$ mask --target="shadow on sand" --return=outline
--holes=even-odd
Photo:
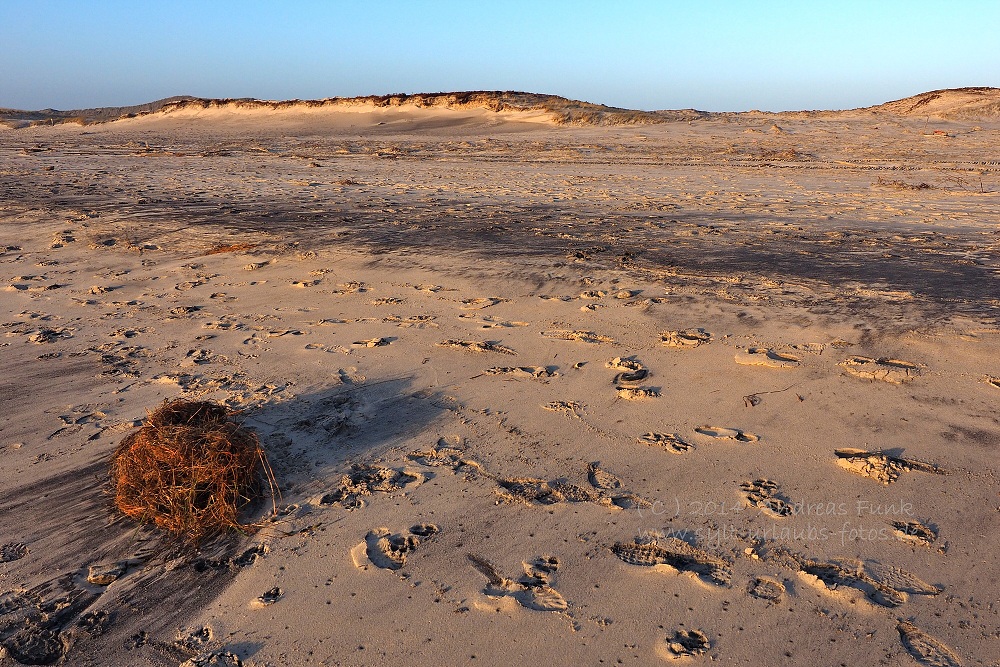
[[[110,450],[85,467],[0,492],[0,533],[3,537],[0,567],[5,583],[0,595],[0,665],[70,663],[76,665],[175,665],[197,653],[198,641],[178,639],[176,630],[218,596],[238,573],[266,553],[251,533],[218,535],[195,547],[113,513],[107,485]],[[409,378],[343,385],[325,391],[259,407],[245,416],[245,425],[257,430],[278,477],[285,502],[299,502],[303,493],[334,485],[352,462],[373,460],[397,443],[422,431],[443,411],[432,392],[412,392]],[[261,503],[250,520],[267,520],[272,503]],[[107,584],[90,575],[95,565],[115,580]]]

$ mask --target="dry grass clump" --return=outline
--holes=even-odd
[[[892,179],[888,179],[878,175],[875,185],[881,187],[885,187],[900,190],[919,190],[930,189],[932,186],[924,182],[917,184],[911,184],[901,180]]]
[[[762,150],[761,157],[766,159],[783,160],[795,160],[804,156],[793,148],[784,148],[782,149],[772,149]]]
[[[206,252],[207,255],[218,254],[230,252],[238,252],[247,251],[257,247],[257,244],[242,242],[241,243],[225,244],[218,244],[214,246]]]
[[[273,498],[276,486],[272,470],[256,435],[229,420],[230,413],[222,406],[209,402],[175,400],[165,404],[149,414],[140,428],[123,439],[112,457],[110,473],[115,507],[125,515],[140,521],[152,521],[156,526],[195,542],[221,530],[233,528],[241,530],[254,525],[241,523],[238,516],[242,508],[265,495],[265,480]]]

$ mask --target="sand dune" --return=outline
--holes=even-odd
[[[960,120],[995,119],[1000,117],[1000,89],[985,87],[968,87],[965,88],[937,90],[872,107],[873,111],[909,116],[918,116]]]
[[[224,119],[252,117],[259,122],[289,121],[303,115],[313,124],[323,118],[336,125],[358,126],[359,118],[342,118],[347,112],[365,117],[359,122],[378,124],[416,117],[441,116],[432,112],[449,111],[444,116],[452,122],[468,122],[472,120],[508,120],[546,122],[558,125],[641,125],[734,116],[730,113],[709,113],[692,109],[649,111],[623,109],[550,95],[506,91],[469,91],[464,92],[405,94],[312,100],[215,99],[178,96],[141,105],[64,111],[50,109],[35,111],[0,109],[0,127],[18,128],[66,123],[87,124],[129,120],[138,117],[166,117],[218,122]],[[1000,88],[975,87],[933,91],[872,107],[857,110],[771,113],[751,112],[745,115],[788,117],[847,114],[855,112],[970,120],[1000,118]]]
[[[658,123],[668,120],[691,120],[705,115],[694,110],[649,112],[616,108],[549,95],[507,91],[473,91],[445,93],[406,94],[313,100],[206,99],[181,96],[138,106],[68,111],[22,111],[0,108],[0,118],[7,126],[19,128],[33,125],[49,125],[69,122],[79,124],[126,120],[137,117],[164,116],[218,121],[222,118],[237,116],[273,119],[306,114],[314,121],[324,117],[332,121],[344,113],[365,115],[374,124],[416,113],[427,118],[430,112],[450,111],[450,118],[486,118],[542,121],[557,124],[607,125]],[[342,119],[346,123],[359,121]]]
[[[560,124],[546,108],[489,109],[475,98],[373,98],[346,103],[181,102],[116,122],[3,130],[0,153],[0,663],[73,665],[670,664],[993,664],[1000,658],[997,547],[1000,369],[1000,165],[995,161],[1000,122],[933,118],[917,109],[828,115],[707,115],[694,122],[611,125]],[[160,401],[179,397],[218,400],[258,434],[277,475],[282,498],[247,509],[264,527],[191,546],[113,513],[105,487],[110,452]]]

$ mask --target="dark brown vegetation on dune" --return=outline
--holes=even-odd
[[[81,125],[104,122],[126,117],[157,111],[167,104],[184,99],[193,99],[186,96],[176,96],[138,105],[68,110],[45,109],[34,111],[0,108],[0,125],[16,128],[73,123]]]
[[[258,108],[272,110],[285,109],[369,105],[375,108],[390,108],[410,105],[420,108],[470,109],[479,108],[497,113],[515,111],[541,111],[551,114],[554,121],[559,124],[600,125],[644,124],[661,123],[670,120],[694,120],[707,114],[693,110],[665,112],[652,112],[619,108],[556,96],[515,91],[464,91],[456,92],[376,95],[348,98],[328,98],[317,100],[294,100],[274,101],[251,99],[182,99],[164,105],[161,109],[146,113],[167,112],[187,108],[217,108],[228,107],[248,109]]]
[[[193,108],[199,109],[224,108],[282,110],[287,109],[369,105],[375,108],[389,108],[407,105],[423,108],[470,109],[478,108],[496,112],[539,111],[549,114],[553,122],[560,125],[640,125],[747,116],[823,117],[842,113],[833,111],[753,112],[735,113],[698,111],[694,109],[646,111],[621,108],[565,98],[560,96],[514,91],[461,91],[455,92],[374,95],[344,98],[340,97],[306,100],[295,99],[278,101],[249,98],[205,98],[178,96],[140,105],[64,111],[49,109],[30,111],[0,108],[0,125],[16,128],[73,123],[86,125]],[[925,115],[948,119],[994,119],[1000,116],[1000,88],[966,87],[931,91],[871,107],[853,110],[901,115]]]
[[[268,487],[273,499],[276,489],[273,473],[256,435],[229,420],[230,414],[225,407],[213,403],[177,400],[165,404],[149,414],[140,428],[123,439],[113,455],[110,469],[114,506],[126,516],[144,522],[152,521],[156,526],[194,542],[225,529],[245,530],[255,526],[240,522],[240,512],[254,501],[263,498]]]
[[[207,251],[206,254],[219,254],[231,252],[239,252],[251,250],[259,244],[240,242],[239,243],[227,244],[217,244]]]
[[[1000,88],[984,87],[964,87],[930,91],[909,97],[884,103],[867,109],[874,112],[889,113],[903,116],[932,117],[955,120],[967,120],[996,119],[1000,114]]]
[[[282,110],[287,109],[369,105],[375,108],[389,108],[410,105],[420,108],[483,109],[494,112],[521,111],[539,111],[549,114],[554,123],[561,125],[639,125],[746,116],[826,117],[842,113],[835,111],[749,112],[736,113],[699,111],[692,109],[647,111],[627,109],[565,98],[560,96],[516,91],[481,91],[475,91],[374,95],[345,98],[340,97],[306,100],[295,99],[278,101],[249,98],[205,98],[178,96],[140,105],[63,111],[48,109],[33,111],[0,108],[0,126],[19,128],[70,123],[86,125],[193,108],[199,109],[224,108]],[[1000,88],[980,87],[966,87],[931,91],[855,111],[936,117],[946,119],[994,119],[1000,116]]]
[[[918,184],[913,184],[897,179],[889,179],[881,176],[877,176],[876,182],[872,185],[899,190],[921,190],[930,189],[932,186],[925,182],[922,182]]]
[[[472,109],[479,108],[494,112],[539,111],[550,114],[555,123],[563,125],[632,125],[694,120],[708,116],[703,112],[690,109],[671,111],[644,111],[619,108],[551,95],[512,91],[462,91],[451,92],[375,95],[347,98],[336,97],[311,100],[298,99],[275,101],[250,98],[200,98],[181,96],[162,100],[144,105],[70,111],[45,110],[27,111],[0,109],[0,123],[16,128],[43,125],[53,125],[71,122],[89,124],[175,111],[188,108],[202,109],[221,108],[282,110],[288,109],[368,105],[382,109],[409,105],[422,108]]]

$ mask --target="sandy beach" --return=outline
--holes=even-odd
[[[606,115],[568,123],[545,110],[494,110],[480,104],[177,104],[112,122],[0,128],[0,665],[658,665],[996,665],[1000,657],[999,479],[1000,423],[1000,116],[955,94],[844,112],[685,114],[660,122]],[[164,399],[220,401],[259,436],[280,485],[280,497],[249,510],[259,529],[216,537],[195,547],[114,513],[108,494],[108,461],[118,442]]]

